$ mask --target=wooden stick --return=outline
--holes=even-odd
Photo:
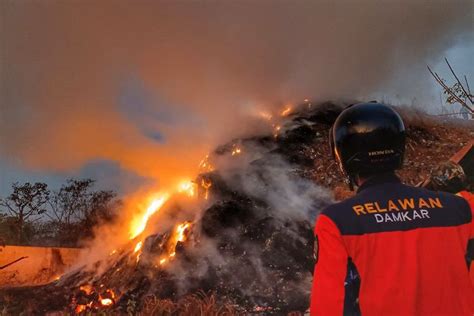
[[[464,75],[464,77],[468,91],[471,96],[470,86],[469,88],[469,83],[468,83],[466,75]]]
[[[431,74],[439,84],[443,87],[445,91],[451,95],[454,99],[464,107],[469,110],[470,114],[474,113],[474,110],[471,109],[469,105],[468,105],[453,92],[452,89],[447,86],[442,80],[437,73],[434,73],[428,65],[427,67],[428,69]]]
[[[28,256],[24,256],[22,257],[21,257],[5,265],[1,266],[0,265],[0,270],[1,270],[11,265],[24,259],[28,258]]]
[[[473,104],[473,100],[472,100],[470,95],[465,89],[461,82],[455,73],[453,69],[449,63],[447,58],[445,56],[445,60],[447,64],[453,75],[457,81],[467,98],[471,103],[472,104]]]

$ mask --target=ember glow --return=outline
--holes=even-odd
[[[86,295],[90,295],[92,293],[93,289],[94,288],[90,285],[87,284],[85,285],[80,286],[80,290],[84,292]]]
[[[279,125],[274,125],[274,132],[273,136],[276,138],[277,138],[281,129],[281,126]]]
[[[133,239],[142,233],[146,227],[148,221],[151,216],[158,211],[169,198],[169,194],[163,194],[163,195],[153,200],[146,210],[144,214],[139,218],[134,220],[131,227],[130,234],[130,239]]]
[[[80,314],[84,312],[89,312],[97,310],[101,308],[101,307],[106,308],[111,306],[115,304],[116,297],[115,292],[111,289],[97,291],[91,284],[82,285],[79,289],[87,296],[80,294],[79,299],[75,296],[73,297],[71,305],[73,307],[76,314]],[[100,284],[99,288],[103,288],[105,284]],[[84,304],[84,299],[89,302],[85,303]],[[79,301],[82,304],[78,304]]]
[[[190,222],[184,222],[177,225],[173,231],[171,238],[169,239],[167,247],[166,246],[167,252],[166,257],[161,257],[158,262],[161,266],[168,262],[172,260],[176,255],[177,248],[180,243],[184,242],[188,239],[189,231],[190,227],[191,229],[192,223]]]
[[[101,299],[100,301],[101,305],[105,306],[109,306],[113,304],[113,303],[112,299],[108,298],[104,298],[106,299]]]
[[[106,292],[99,296],[99,301],[102,306],[110,306],[114,304],[115,294],[111,289],[107,289]]]
[[[284,116],[288,116],[291,113],[292,109],[293,108],[289,105],[281,112],[281,116],[286,117]]]
[[[187,222],[184,223],[180,224],[179,224],[176,229],[176,243],[179,242],[184,242],[186,239],[185,231],[191,226],[191,223]]]
[[[206,155],[204,159],[202,159],[199,165],[200,170],[203,172],[212,172],[214,169],[213,165],[210,163],[209,159],[209,155]]]
[[[203,178],[201,181],[201,185],[204,189],[205,190],[204,199],[206,199],[207,200],[209,196],[209,189],[212,185],[212,182],[210,180],[206,179]]]
[[[78,314],[79,314],[85,311],[87,307],[86,305],[77,305],[75,309],[75,313]]]
[[[233,156],[237,155],[241,153],[241,148],[237,146],[234,145],[232,152],[232,156]]]

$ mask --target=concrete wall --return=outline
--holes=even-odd
[[[23,246],[6,246],[0,248],[0,267],[1,267],[22,257],[28,257],[0,270],[0,287],[5,286],[31,285],[36,284],[42,284],[50,282],[60,275],[76,261],[82,249],[72,248],[29,247]]]
[[[60,248],[38,247],[12,246],[0,247],[0,267],[24,256],[29,257],[15,263],[8,267],[0,270],[0,287],[5,286],[34,285],[47,283],[59,276],[68,268],[73,265],[81,253],[81,249],[75,248]],[[470,276],[474,285],[474,261],[471,265]]]

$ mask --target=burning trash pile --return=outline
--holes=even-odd
[[[0,304],[7,313],[29,312],[43,314],[60,310],[80,314],[108,311],[120,314],[146,312],[150,301],[154,300],[156,305],[177,303],[195,293],[208,293],[220,304],[230,306],[235,313],[286,314],[293,311],[303,312],[308,308],[314,262],[312,226],[318,211],[333,202],[333,195],[340,197],[349,195],[331,157],[327,140],[329,128],[344,106],[328,102],[314,106],[307,99],[298,107],[286,107],[276,114],[261,113],[261,118],[269,124],[271,132],[265,135],[236,139],[207,155],[200,163],[201,172],[194,180],[181,183],[175,190],[159,193],[149,203],[143,214],[139,214],[130,226],[128,243],[110,252],[107,257],[97,261],[90,267],[81,267],[64,275],[58,280],[44,286],[0,289]],[[449,127],[408,119],[408,165],[402,176],[410,182],[420,181],[419,176],[428,176],[432,167],[439,161],[445,161],[472,138],[474,129]]]

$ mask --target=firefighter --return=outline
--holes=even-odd
[[[315,253],[316,261],[311,298],[311,315],[474,315],[474,287],[470,280],[465,258],[469,240],[474,238],[473,207],[463,198],[452,194],[403,185],[394,172],[402,166],[405,148],[405,129],[401,117],[390,107],[376,103],[361,103],[348,108],[339,115],[331,132],[334,154],[340,168],[351,187],[357,185],[357,194],[353,197],[324,209],[317,220],[315,230]],[[360,279],[349,287],[345,286],[354,272]],[[356,293],[358,299],[349,298]]]

